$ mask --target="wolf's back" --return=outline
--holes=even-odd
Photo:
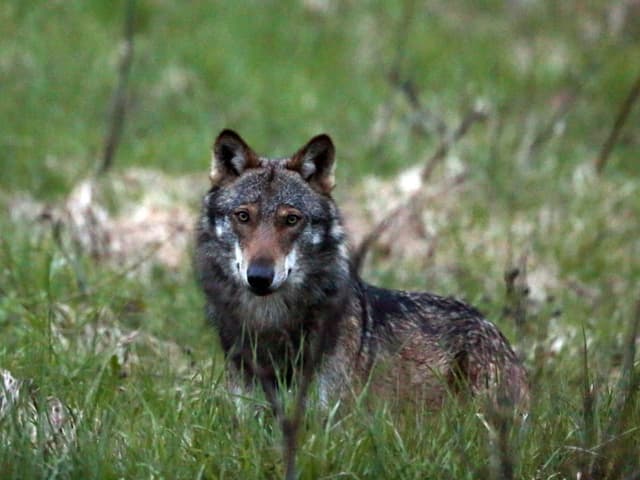
[[[505,338],[495,325],[484,318],[478,310],[458,300],[421,292],[408,292],[389,290],[363,284],[365,309],[368,313],[371,346],[368,351],[375,352],[379,379],[372,377],[372,389],[387,389],[390,385],[395,391],[390,393],[402,395],[421,391],[423,398],[432,403],[439,403],[449,391],[468,390],[473,394],[487,394],[496,399],[501,396],[518,405],[525,405],[528,400],[528,386],[526,373],[515,353]]]

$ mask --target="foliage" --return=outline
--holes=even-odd
[[[393,175],[424,162],[472,106],[482,103],[489,117],[456,143],[429,182],[444,185],[452,172],[466,172],[462,188],[434,196],[421,213],[430,249],[396,256],[389,241],[374,248],[364,276],[385,286],[424,289],[468,298],[498,324],[517,347],[531,373],[534,399],[529,417],[522,423],[473,403],[451,402],[441,412],[398,411],[364,401],[322,410],[312,398],[302,435],[298,463],[302,478],[607,478],[639,478],[640,406],[633,323],[640,315],[635,306],[640,296],[640,220],[639,107],[634,110],[601,176],[590,168],[638,71],[640,32],[633,20],[635,2],[518,2],[316,1],[178,2],[139,0],[127,122],[111,181],[137,166],[159,169],[175,177],[200,173],[205,184],[210,142],[222,127],[236,128],[260,152],[285,155],[322,130],[332,135],[338,148],[338,199],[376,219],[400,196]],[[280,436],[261,396],[240,400],[223,388],[223,363],[214,333],[203,323],[202,302],[187,258],[175,269],[156,263],[143,271],[93,257],[62,242],[51,223],[21,213],[15,199],[57,204],[96,167],[105,131],[109,99],[116,81],[124,1],[25,2],[15,0],[0,4],[0,153],[2,161],[0,191],[0,367],[25,381],[22,402],[43,406],[56,396],[74,413],[75,437],[62,447],[47,441],[45,408],[29,431],[17,407],[0,419],[0,470],[2,478],[281,478]],[[519,266],[515,296],[505,294],[504,271]],[[111,211],[120,208],[122,190],[115,189],[107,202]],[[195,218],[197,204],[185,193]]]

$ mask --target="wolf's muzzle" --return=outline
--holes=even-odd
[[[272,286],[275,274],[274,265],[270,262],[258,260],[250,264],[247,270],[247,281],[252,291],[259,296],[263,296],[272,293]]]

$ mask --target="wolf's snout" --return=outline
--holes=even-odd
[[[253,292],[259,295],[265,295],[270,294],[275,274],[274,266],[270,263],[262,261],[258,261],[249,265],[247,272],[247,281]]]

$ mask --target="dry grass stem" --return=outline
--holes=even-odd
[[[610,154],[618,140],[622,130],[634,105],[640,96],[640,74],[633,84],[627,96],[620,107],[619,111],[609,135],[602,147],[599,154],[594,163],[596,172],[601,174],[609,158]]]
[[[118,69],[118,82],[111,99],[107,133],[105,137],[101,162],[97,173],[101,174],[105,173],[112,167],[117,149],[119,145],[125,121],[127,102],[127,87],[130,74],[134,51],[134,31],[135,9],[135,0],[127,0],[124,22],[124,30],[123,34],[124,38],[123,48]]]

